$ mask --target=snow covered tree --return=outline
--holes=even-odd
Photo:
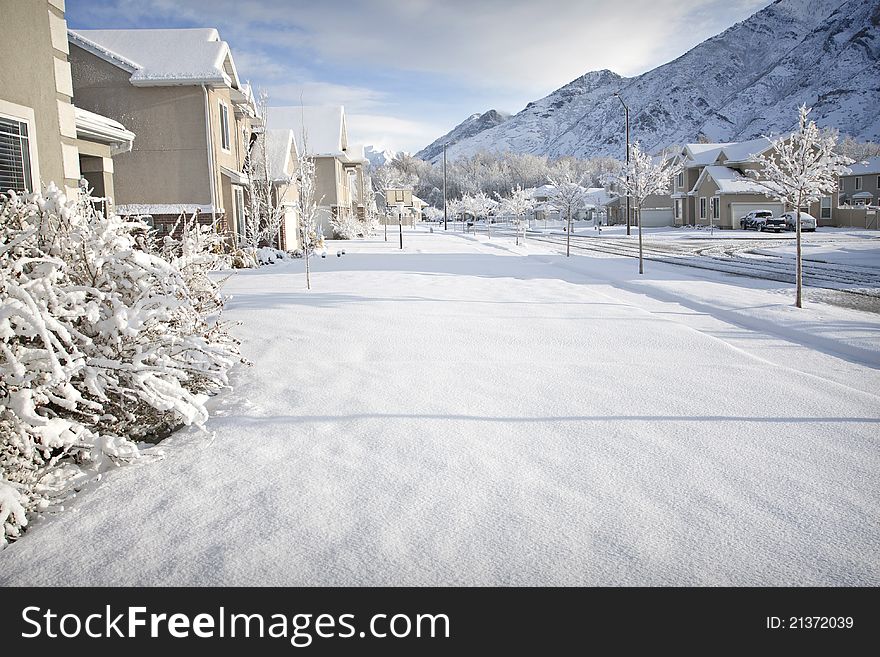
[[[241,246],[252,251],[264,246],[277,246],[280,232],[285,216],[285,209],[281,202],[293,180],[275,180],[270,169],[270,148],[277,148],[278,144],[269,144],[269,137],[263,128],[255,133],[255,137],[250,144],[248,153],[243,166],[243,171],[247,176],[245,215]],[[261,91],[258,102],[258,113],[263,119],[264,125],[268,119],[268,95]]]
[[[475,217],[484,217],[486,224],[487,237],[491,240],[490,221],[490,213],[496,207],[497,202],[492,199],[483,191],[480,191],[469,198],[470,208]]]
[[[570,239],[573,226],[573,218],[578,209],[582,208],[586,202],[586,190],[582,185],[584,176],[568,161],[561,161],[555,168],[550,178],[550,182],[554,187],[553,202],[566,216],[567,225],[566,236],[566,256],[570,257]]]
[[[509,198],[500,198],[500,211],[506,215],[510,215],[513,219],[513,223],[515,228],[516,244],[519,245],[520,229],[523,233],[523,240],[525,237],[525,231],[528,214],[534,211],[536,203],[533,197],[525,190],[518,186],[511,190],[511,194]]]
[[[772,141],[772,147],[766,154],[758,158],[759,172],[755,173],[759,184],[767,190],[767,194],[794,208],[796,213],[796,307],[802,308],[802,255],[800,209],[824,196],[829,196],[837,189],[839,176],[847,172],[846,165],[854,162],[851,158],[837,153],[837,132],[830,129],[821,130],[809,117],[810,109],[803,105],[799,109],[799,127],[791,135],[780,137]]]
[[[871,141],[861,142],[849,135],[847,135],[839,141],[835,151],[839,154],[850,158],[855,161],[862,161],[872,157],[880,156],[880,144]]]
[[[304,133],[302,141],[302,147],[297,164],[297,173],[298,193],[296,198],[297,212],[300,221],[299,230],[300,242],[305,266],[306,288],[310,291],[310,257],[314,251],[323,248],[324,242],[319,223],[319,204],[321,200],[316,197],[316,166],[313,160],[307,153],[307,137]]]
[[[621,192],[621,196],[629,196],[633,202],[637,220],[639,247],[639,274],[644,274],[643,253],[642,220],[641,213],[642,207],[648,196],[669,194],[672,179],[678,172],[681,166],[673,164],[673,160],[662,155],[655,158],[640,149],[637,141],[630,146],[630,161],[621,168],[617,173],[616,181]]]
[[[227,371],[239,359],[237,345],[218,318],[223,301],[208,271],[215,266],[216,237],[194,218],[174,236],[155,243],[146,224],[97,213],[89,199],[70,201],[52,184],[45,195],[0,197],[0,528],[0,545],[18,536],[31,515],[64,498],[72,486],[111,465],[138,458],[137,441],[159,439],[181,424],[202,424],[208,417],[204,399],[227,385]]]

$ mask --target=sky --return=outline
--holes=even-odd
[[[230,45],[240,78],[269,93],[269,106],[344,104],[350,140],[398,151],[417,152],[472,114],[492,109],[513,114],[586,72],[606,68],[625,76],[637,75],[669,61],[769,4],[767,0],[492,0],[66,0],[66,16],[71,29],[215,27]]]

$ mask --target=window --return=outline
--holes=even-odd
[[[713,197],[711,200],[711,205],[712,219],[720,219],[720,199],[717,197]]]
[[[674,211],[674,215],[675,219],[680,219],[681,217],[681,212],[682,208],[681,203],[681,199],[677,199],[675,200]]]
[[[679,172],[677,176],[677,183],[676,183],[678,188],[682,188],[684,184],[684,174],[683,172]]]
[[[239,238],[239,243],[242,243],[247,237],[247,232],[245,210],[243,189],[240,187],[234,187],[234,199],[236,218],[236,227]]]
[[[706,219],[706,204],[707,200],[706,197],[700,197],[700,201],[699,205],[700,209],[700,219]]]
[[[862,188],[862,178],[861,176],[854,178],[855,182],[855,190],[859,192]]]
[[[221,101],[219,104],[220,112],[221,148],[226,151],[230,150],[229,116],[228,108],[226,104]]]
[[[404,192],[403,190],[396,190],[394,191],[395,201],[397,203],[402,203],[405,201]]]
[[[17,191],[33,191],[32,169],[30,151],[30,135],[27,123],[18,120],[0,116],[0,190],[5,191],[11,189]]]
[[[831,218],[832,197],[827,196],[821,198],[820,205],[820,218],[827,219]]]

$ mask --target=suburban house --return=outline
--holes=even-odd
[[[158,231],[169,230],[182,213],[199,213],[201,221],[210,221],[229,234],[243,234],[246,177],[241,170],[255,129],[259,122],[251,89],[240,82],[229,46],[215,29],[68,30],[73,95],[78,107],[123,123],[139,136],[130,152],[118,155],[114,161],[117,210],[120,214],[149,215]]]
[[[343,166],[349,181],[349,194],[351,201],[352,216],[361,221],[366,221],[371,200],[374,204],[371,181],[366,171],[369,162],[365,156],[365,148],[363,144],[349,144],[346,161]]]
[[[669,195],[650,195],[644,201],[641,210],[641,222],[644,227],[674,226],[673,215],[673,201]],[[626,224],[626,196],[619,196],[619,186],[612,184],[608,190],[603,190],[605,194],[597,194],[598,200],[597,205],[604,208],[609,224]],[[631,199],[630,206],[631,225],[637,225],[636,209],[635,204]]]
[[[762,137],[757,139],[734,143],[686,144],[675,159],[683,168],[674,179],[672,187],[673,212],[675,225],[711,225],[722,228],[739,228],[739,218],[756,209],[767,209],[779,215],[784,211],[781,202],[775,200],[766,194],[766,190],[749,171],[756,171],[759,167],[755,157],[768,152],[772,146],[770,139]]]
[[[291,107],[272,107],[267,110],[267,127],[271,129],[292,129],[299,140],[299,146],[315,164],[316,178],[316,198],[319,210],[318,225],[324,237],[333,237],[332,217],[356,217],[357,199],[352,198],[354,184],[349,173],[357,179],[358,167],[362,171],[365,160],[362,148],[359,152],[353,152],[348,141],[345,113],[343,106],[317,106]]]
[[[299,189],[297,181],[299,152],[293,129],[267,129],[264,133],[264,147],[255,147],[252,154],[256,161],[251,175],[264,176],[270,185],[274,208],[283,208],[283,217],[276,243],[271,245],[279,249],[292,251],[298,249],[300,244],[298,208],[298,197]]]
[[[114,196],[114,158],[131,150],[135,135],[117,121],[72,105],[73,89],[63,0],[12,0],[3,4],[3,19],[0,23],[0,59],[3,63],[0,84],[0,191],[36,191],[52,181],[70,196],[78,192],[81,178],[86,179],[95,196],[105,199],[104,210]]]
[[[840,177],[839,196],[839,205],[844,206],[880,206],[880,156],[869,158],[864,162],[855,163],[849,166],[850,173]]]

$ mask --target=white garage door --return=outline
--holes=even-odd
[[[747,203],[731,203],[731,215],[734,229],[740,227],[740,219],[751,211],[756,210],[768,210],[773,212],[774,216],[778,216],[782,214],[783,210],[783,205],[778,202],[768,201],[769,202]]]
[[[672,208],[661,208],[657,209],[643,209],[641,213],[643,227],[651,227],[672,226],[674,218]]]

